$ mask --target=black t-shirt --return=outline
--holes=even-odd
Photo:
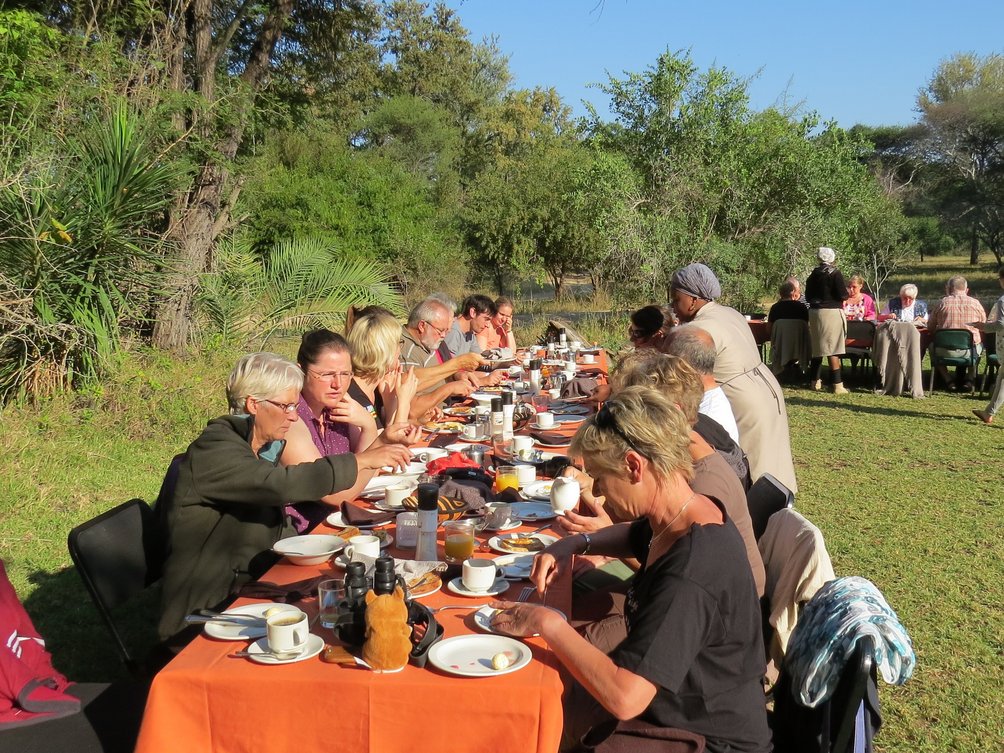
[[[768,315],[768,321],[772,323],[779,319],[800,319],[806,321],[809,319],[807,305],[799,300],[794,300],[789,299],[776,301],[770,309]]]
[[[366,409],[375,420],[377,428],[381,429],[385,428],[382,415],[383,409],[383,402],[382,397],[379,392],[375,392],[375,401],[371,401],[364,391],[359,387],[354,379],[350,384],[347,390],[347,394]]]
[[[761,634],[761,613],[742,539],[727,515],[724,525],[695,525],[650,567],[643,566],[635,576],[626,601],[627,637],[610,655],[617,665],[641,676],[657,686],[656,696],[640,718],[658,725],[691,731],[705,736],[709,753],[739,751],[766,753],[771,747],[761,680],[766,665]],[[647,519],[633,523],[630,534],[634,556],[644,563],[652,535]]]

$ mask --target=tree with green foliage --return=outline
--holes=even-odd
[[[943,215],[952,223],[966,227],[970,243],[970,264],[978,264],[981,243],[991,250],[999,264],[1004,256],[1004,56],[995,53],[983,57],[965,52],[942,62],[918,97],[925,134],[922,144],[922,159],[934,174]]]

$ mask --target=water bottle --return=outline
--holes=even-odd
[[[439,521],[438,516],[438,505],[439,487],[435,484],[419,484],[417,491],[419,530],[416,552],[416,561],[434,561],[438,559],[436,539]]]

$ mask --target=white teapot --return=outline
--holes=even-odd
[[[576,479],[568,477],[556,477],[552,483],[550,493],[550,498],[552,509],[559,513],[573,509],[578,503],[581,491],[579,482]]]

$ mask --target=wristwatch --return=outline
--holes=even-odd
[[[591,536],[586,532],[581,532],[580,535],[584,538],[585,542],[585,547],[580,554],[584,555],[588,553],[591,547]]]

